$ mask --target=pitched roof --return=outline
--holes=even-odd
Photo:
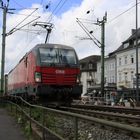
[[[132,29],[132,35],[127,39],[123,42],[123,44],[129,42],[131,40],[135,40],[136,38],[136,30],[134,29]],[[137,30],[137,35],[139,39],[140,37],[140,28]]]
[[[80,60],[80,63],[85,63],[94,62],[98,62],[96,61],[100,60],[101,56],[99,55],[92,55],[87,57],[86,57]]]
[[[80,65],[82,65],[82,69],[80,70],[84,71],[88,71],[86,70],[91,71],[96,71],[97,69],[97,60],[98,62],[101,58],[101,56],[99,55],[93,55],[86,57],[82,59],[78,62],[80,62]],[[92,69],[89,70],[89,66],[90,62],[93,66],[92,65]]]
[[[136,46],[132,43],[131,45],[129,42],[131,41],[135,41],[136,39],[136,30],[134,29],[132,29],[132,35],[131,35],[124,41],[122,43],[116,50],[108,54],[111,55],[112,55],[116,53],[121,51],[130,49],[135,47]],[[139,40],[140,36],[140,27],[137,32],[138,38]],[[126,47],[124,47],[124,43],[125,44],[128,43],[129,43],[130,44]]]

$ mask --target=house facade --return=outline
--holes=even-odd
[[[117,68],[116,66],[117,72],[117,88],[120,89],[122,87],[134,89],[136,86],[136,68],[136,41],[135,30],[132,30],[132,34],[131,35],[127,40],[123,42],[121,46],[115,51],[117,63]],[[140,44],[140,28],[138,31],[138,71],[140,74],[140,48],[139,50]]]
[[[136,51],[134,48],[132,49],[119,52],[116,54],[117,64],[117,88],[120,89],[122,87],[129,88],[133,88],[135,87],[134,83],[136,71]]]
[[[100,56],[98,55],[94,55],[90,56],[80,60],[80,64],[81,76],[81,82],[83,86],[83,91],[82,95],[86,94],[92,86],[96,85],[97,83],[97,61],[101,60],[100,59]]]
[[[104,61],[105,61],[104,64],[104,78],[105,76],[104,80],[105,78],[104,84],[105,82],[105,86],[107,86],[112,84],[116,84],[116,78],[117,80],[116,71],[116,59],[115,55],[111,56],[106,57]],[[101,82],[101,62],[99,62],[101,61],[97,62],[97,79],[99,85]]]
[[[104,82],[105,90],[107,90],[110,88],[111,90],[116,89],[117,92],[121,92],[122,95],[125,88],[126,90],[126,92],[131,94],[135,94],[136,92],[136,47],[136,36],[135,31],[136,30],[132,29],[132,32],[129,38],[123,42],[122,43],[120,47],[119,47],[114,51],[109,54],[104,60],[105,61],[104,66],[104,74],[105,80]],[[94,87],[98,87],[100,90],[101,84],[100,86],[101,80],[101,65],[100,58],[97,60],[96,58],[96,69],[94,69],[94,71],[88,67],[91,64],[89,64],[90,60],[89,59],[91,58],[89,55],[88,59],[82,59],[86,61],[83,62],[88,64],[85,65],[89,65],[83,71],[82,66],[81,69],[81,78],[83,85],[83,93],[89,92],[88,91],[88,89],[92,88],[92,90],[96,90],[97,88]],[[140,29],[139,27],[138,32],[138,74],[140,74]],[[93,79],[94,83],[90,84],[87,82],[91,80]],[[140,79],[139,81],[139,89],[140,87]],[[81,65],[81,61],[82,62],[81,60],[80,65]]]

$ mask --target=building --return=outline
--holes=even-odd
[[[122,42],[121,46],[117,48],[117,49],[109,54],[105,59],[104,67],[105,71],[104,73],[105,79],[104,84],[105,82],[105,92],[108,91],[113,92],[111,91],[115,91],[122,94],[118,94],[122,96],[122,95],[129,94],[128,96],[132,96],[135,95],[136,91],[136,43],[136,36],[135,31],[136,30],[132,29],[132,32],[129,38]],[[95,59],[95,56],[90,56],[80,60],[81,76],[81,80],[83,84],[83,93],[89,92],[89,90],[91,90],[95,92],[98,90],[100,90],[101,84],[100,86],[101,80],[101,67],[100,56],[97,57],[97,59]],[[139,73],[140,75],[140,49],[138,49],[138,54],[139,60],[138,58]],[[138,30],[138,48],[140,48],[140,27]],[[92,67],[93,65],[91,65],[93,62],[90,60],[94,60],[94,65],[96,67]],[[139,89],[140,87],[140,79],[139,81]]]
[[[104,61],[105,61],[104,64],[104,72],[105,82],[104,80],[105,86],[113,85],[116,85],[116,78],[117,80],[116,71],[116,59],[115,55],[111,55],[107,57],[106,57]],[[97,79],[98,83],[96,84],[100,84],[101,82],[101,63],[99,60],[97,63]]]
[[[136,83],[134,82],[136,78],[135,76],[136,72],[136,46],[135,48],[136,44],[136,38],[135,31],[136,30],[132,29],[132,33],[130,37],[126,40],[123,43],[122,41],[122,45],[114,52],[112,52],[116,54],[117,66],[117,88],[120,89],[121,87],[130,88],[134,88],[136,87]],[[140,46],[140,28],[138,31],[138,46]],[[140,71],[140,59],[139,60],[138,64],[139,68],[139,73]],[[140,57],[140,49],[139,51],[138,49],[139,59]]]
[[[80,64],[81,76],[81,80],[83,87],[83,94],[81,95],[87,94],[85,93],[89,92],[90,88],[95,85],[96,85],[97,81],[97,74],[96,76],[97,72],[97,61],[101,60],[100,59],[100,56],[98,55],[94,55],[90,56],[80,60]]]

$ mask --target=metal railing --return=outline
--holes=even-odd
[[[140,138],[140,128],[115,122],[102,119],[94,118],[96,117],[91,117],[74,113],[47,108],[42,106],[34,105],[31,104],[27,102],[20,97],[13,96],[8,99],[6,98],[7,103],[10,104],[11,111],[15,110],[17,116],[19,111],[20,112],[21,117],[25,116],[29,123],[30,132],[33,128],[34,123],[41,133],[42,133],[42,137],[40,137],[44,140],[47,139],[48,135],[52,135],[49,137],[52,137],[51,140],[65,140],[63,139],[70,140],[81,140],[85,138],[88,140],[92,137],[92,138],[96,139],[97,135],[98,136],[98,140],[107,137],[105,138],[109,140],[110,136],[115,134],[118,139],[119,140],[122,132],[122,138],[124,135],[124,130],[127,135],[136,137]],[[111,128],[109,132],[107,129],[108,127]],[[12,102],[12,100],[16,101],[16,103]]]

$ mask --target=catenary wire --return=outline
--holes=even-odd
[[[66,0],[65,0],[61,6],[57,11],[57,12],[55,12],[56,14],[63,6],[65,4]],[[34,40],[36,36],[28,43],[27,47],[28,46],[29,46],[30,43]],[[56,10],[59,5],[57,5],[55,9],[54,8],[53,12]],[[59,2],[60,3],[62,0]],[[17,30],[19,30],[18,28]],[[51,19],[52,21],[52,18]],[[52,14],[53,14],[53,13],[52,13]]]
[[[27,16],[29,15],[25,14],[13,13],[14,15]],[[31,15],[31,17],[37,17],[39,16]]]
[[[60,0],[59,2],[54,9],[51,14],[47,19],[48,20],[50,18],[57,8],[58,6],[59,8],[59,6],[63,0]],[[40,26],[40,32],[42,32],[42,28]],[[34,37],[34,39],[35,39],[35,38]]]
[[[59,8],[59,10],[58,8],[54,14],[59,13],[57,12],[61,10],[61,9],[67,1],[68,0],[64,0],[62,4]],[[51,22],[52,18],[53,15],[52,15],[50,20],[48,21]]]
[[[118,18],[129,11],[137,5],[135,4],[129,8],[118,15],[113,18],[109,21],[108,20],[107,25],[109,25],[109,23],[110,23]],[[92,24],[95,24],[92,22],[95,22],[91,20],[85,19],[81,19],[84,20],[88,20],[86,21],[88,22],[84,21],[84,23]],[[97,31],[99,28],[96,28]],[[137,3],[140,4],[140,2]],[[91,21],[91,23],[89,22]]]
[[[81,25],[80,21],[77,20],[77,22],[79,25],[85,32],[93,42],[93,43],[99,47],[100,49],[100,47],[95,41],[94,39],[93,41],[93,39],[90,35],[88,30],[83,27],[83,25]]]
[[[20,4],[15,0],[12,0],[15,4],[22,8],[26,8]]]
[[[113,21],[122,15],[126,13],[136,6],[136,4],[135,4],[128,9],[116,16],[106,23],[109,23]],[[140,2],[137,3],[140,4]]]
[[[124,14],[130,10],[134,7],[136,6],[134,4],[133,6],[123,12],[115,17],[106,23],[109,23],[120,17],[120,16]],[[36,38],[34,38],[27,44],[29,44]],[[140,3],[139,1],[138,4]]]
[[[36,20],[40,18],[41,17],[38,17],[32,20],[26,24],[20,27],[21,28],[17,28],[15,29],[14,27],[14,30],[12,30],[6,34],[9,35],[10,35],[18,30],[19,30],[24,27],[28,25]]]
[[[47,21],[50,17],[51,19],[51,17],[55,11],[59,6],[63,0],[60,0],[59,2],[54,9],[50,15],[47,19]]]
[[[64,0],[64,1],[62,0],[59,1],[59,3],[56,6],[48,18],[47,18],[46,22],[51,22],[52,19],[54,19],[52,18],[53,17],[53,14],[57,14],[57,13],[64,5],[66,3],[67,0]],[[42,29],[40,29],[40,32]],[[60,5],[62,3],[62,5]],[[59,5],[61,6],[59,7]],[[59,9],[57,9],[58,7]],[[62,2],[63,2],[63,3]],[[50,19],[50,20],[49,19]]]
[[[21,24],[28,18],[37,10],[39,9],[37,7],[33,12],[26,17],[20,22],[12,29],[9,31],[9,33],[14,31],[15,27],[16,28]]]

